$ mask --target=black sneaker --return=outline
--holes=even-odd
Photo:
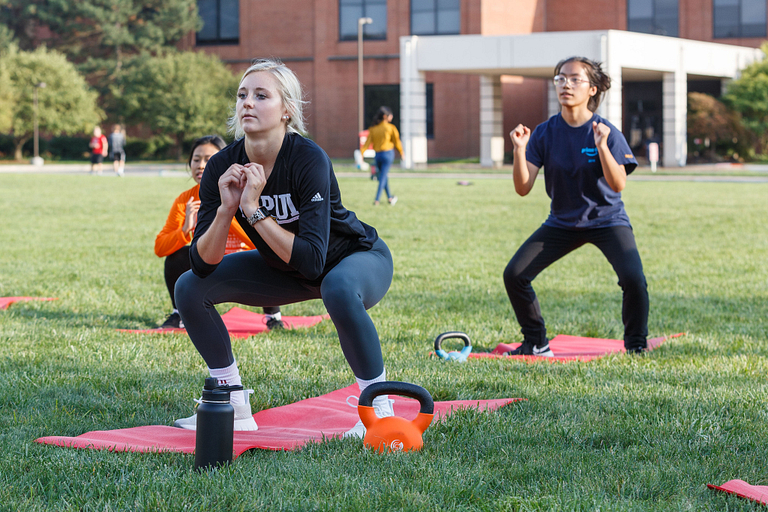
[[[267,317],[266,324],[268,330],[276,330],[285,329],[285,326],[281,319],[277,319],[273,317]]]
[[[533,355],[543,357],[555,357],[549,346],[548,340],[544,346],[537,346],[531,343],[524,341],[520,346],[515,349],[505,353],[505,355]]]
[[[179,313],[175,312],[168,316],[168,317],[162,325],[157,329],[178,328],[184,328],[184,325]]]

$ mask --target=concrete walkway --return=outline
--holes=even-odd
[[[768,183],[768,165],[754,164],[715,164],[711,165],[694,165],[668,171],[661,168],[658,173],[649,174],[650,169],[646,167],[639,168],[640,172],[630,175],[630,181],[664,181]],[[432,172],[403,171],[396,167],[389,173],[394,179],[424,178],[465,180],[512,179],[512,166],[506,166],[494,172],[482,172],[483,168],[476,164],[453,164],[449,165],[435,164]],[[0,173],[69,174],[90,174],[90,164],[61,164],[53,163],[40,166],[35,166],[28,164],[0,164]],[[183,163],[128,163],[125,167],[125,175],[129,177],[142,176],[183,177],[188,175],[187,166]],[[335,168],[337,177],[370,179],[368,172],[356,170],[352,164],[336,163]],[[105,164],[102,175],[93,177],[115,178],[112,167]],[[738,171],[762,174],[745,176],[735,175]]]

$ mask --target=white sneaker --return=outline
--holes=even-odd
[[[375,398],[372,405],[376,414],[380,418],[394,416],[393,406],[394,400],[390,399],[386,395],[382,395]],[[349,430],[343,434],[342,438],[355,437],[362,439],[365,437],[366,429],[361,419]],[[348,406],[357,407],[349,403],[349,399],[354,397],[350,395],[347,399]]]
[[[243,390],[247,403],[240,405],[233,405],[234,411],[234,431],[257,431],[258,427],[252,415],[250,403],[248,397],[254,390]],[[196,413],[189,417],[180,419],[174,421],[174,427],[190,430],[196,430],[196,425],[197,415]],[[202,400],[194,400],[199,404]]]
[[[549,343],[542,347],[533,346],[533,355],[543,357],[554,357],[553,353],[549,346]]]

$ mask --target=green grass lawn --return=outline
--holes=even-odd
[[[390,184],[400,199],[396,207],[372,206],[375,184],[364,178],[340,179],[345,205],[377,228],[393,252],[396,276],[387,297],[370,312],[379,330],[389,378],[426,386],[436,400],[520,397],[528,399],[491,413],[464,410],[427,430],[422,452],[379,455],[363,448],[359,440],[336,440],[294,452],[248,451],[227,468],[208,474],[194,473],[192,455],[114,453],[43,446],[33,442],[37,437],[156,424],[170,425],[175,418],[189,415],[208,372],[186,335],[155,336],[119,333],[116,328],[154,328],[171,310],[162,277],[163,261],[153,255],[153,243],[174,197],[192,183],[179,178],[0,174],[0,296],[58,296],[58,301],[17,303],[0,315],[0,510],[765,510],[755,503],[705,489],[737,477],[757,486],[768,482],[768,184],[630,182],[624,195],[649,282],[651,336],[686,332],[643,357],[616,355],[588,363],[527,363],[505,360],[475,360],[459,365],[428,358],[436,334],[450,330],[467,331],[477,352],[522,339],[500,276],[517,247],[545,220],[549,205],[541,182],[527,198],[516,197],[511,180],[476,180],[472,186],[459,186],[451,179],[399,179]],[[338,389],[353,382],[330,320],[309,329],[271,333],[233,342],[244,383],[254,388],[253,410],[283,405]],[[621,339],[620,294],[613,271],[597,249],[588,245],[551,267],[534,282],[550,332]],[[284,315],[324,314],[320,300],[283,307]]]

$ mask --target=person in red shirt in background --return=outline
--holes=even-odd
[[[100,175],[103,171],[103,161],[108,152],[108,144],[107,137],[102,132],[100,127],[96,126],[93,132],[93,136],[90,141],[89,146],[91,149],[91,174],[95,172]]]
[[[188,162],[189,168],[196,185],[178,196],[175,200],[165,224],[155,241],[155,254],[159,257],[166,257],[164,273],[166,285],[172,301],[173,311],[159,328],[180,328],[184,327],[177,309],[174,290],[176,282],[181,275],[190,269],[189,250],[197,220],[197,213],[200,207],[199,185],[209,158],[227,145],[219,135],[209,135],[197,139],[192,146]],[[254,245],[237,222],[233,220],[227,237],[225,254],[254,249]],[[279,307],[265,307],[266,325],[270,330],[284,328]]]

